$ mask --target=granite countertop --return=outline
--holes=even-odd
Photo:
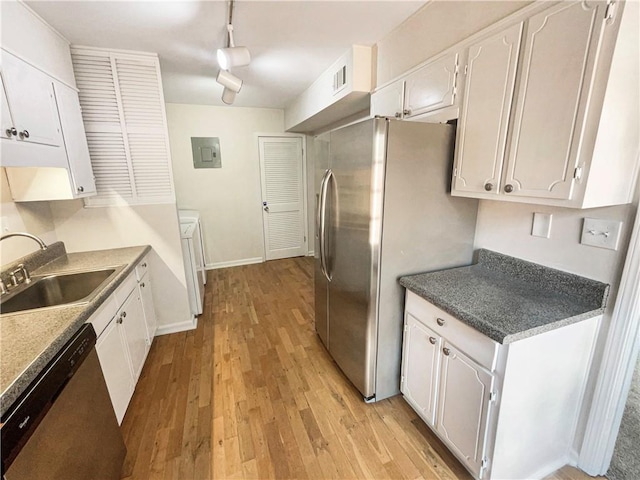
[[[24,262],[33,276],[46,274],[97,269],[115,266],[125,266],[100,292],[91,302],[77,305],[54,307],[0,315],[0,415],[4,415],[7,410],[52,359],[62,346],[70,339],[117,287],[132,271],[141,258],[150,250],[151,246],[142,246],[74,253],[67,254],[63,243],[57,242],[44,251],[28,255],[8,266],[4,266],[3,270],[14,268],[17,263]]]
[[[403,277],[399,280],[401,285],[499,343],[506,344],[599,315],[604,312],[610,285],[484,249],[480,249],[477,256],[478,260],[475,265]]]

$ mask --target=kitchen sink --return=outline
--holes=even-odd
[[[4,314],[49,307],[86,303],[92,300],[106,284],[122,270],[123,266],[95,270],[71,273],[50,274],[45,276],[33,276],[31,283],[25,285],[25,288],[10,293],[0,301],[0,312]]]

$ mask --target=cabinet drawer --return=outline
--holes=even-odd
[[[145,274],[148,270],[149,264],[149,255],[146,255],[138,264],[135,269],[136,273],[136,277],[139,282]]]
[[[491,371],[495,370],[499,344],[483,334],[447,313],[410,291],[407,291],[406,302],[406,310],[428,327],[454,345],[475,361]]]
[[[100,336],[117,312],[119,305],[113,295],[110,295],[103,303],[92,315],[87,322],[92,324],[98,338]]]
[[[137,286],[137,281],[136,276],[132,271],[128,276],[122,283],[115,291],[113,296],[116,298],[118,305],[122,305],[127,299],[131,293]]]

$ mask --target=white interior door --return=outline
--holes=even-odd
[[[303,149],[301,137],[259,137],[259,150],[261,173],[265,251],[266,260],[285,258],[306,255],[306,249],[303,172]]]

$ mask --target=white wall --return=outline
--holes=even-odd
[[[2,227],[2,234],[13,232],[27,232],[39,236],[46,244],[50,244],[58,240],[55,230],[52,213],[48,202],[38,202],[14,203],[12,199],[4,168],[0,168],[0,184]],[[30,239],[17,237],[6,239],[0,243],[0,264],[4,265],[13,261],[38,249],[38,245]]]
[[[527,5],[531,1],[431,1],[377,43],[378,54],[377,63],[377,86],[382,85],[432,56],[452,46],[472,34],[477,32]]]
[[[284,133],[284,114],[282,110],[272,109],[206,106],[201,105],[167,104],[166,108],[177,201],[179,208],[200,210],[202,220],[206,262],[208,267],[220,267],[262,261],[264,255],[260,173],[257,133]],[[194,169],[192,156],[191,137],[220,137],[222,168]]]
[[[185,329],[189,328],[192,318],[189,307],[180,239],[176,205],[170,204],[84,208],[82,200],[76,201],[62,201],[50,203],[58,239],[64,242],[68,252],[116,248],[148,244],[153,247],[154,253],[150,267],[153,287],[152,291],[160,330]]]

